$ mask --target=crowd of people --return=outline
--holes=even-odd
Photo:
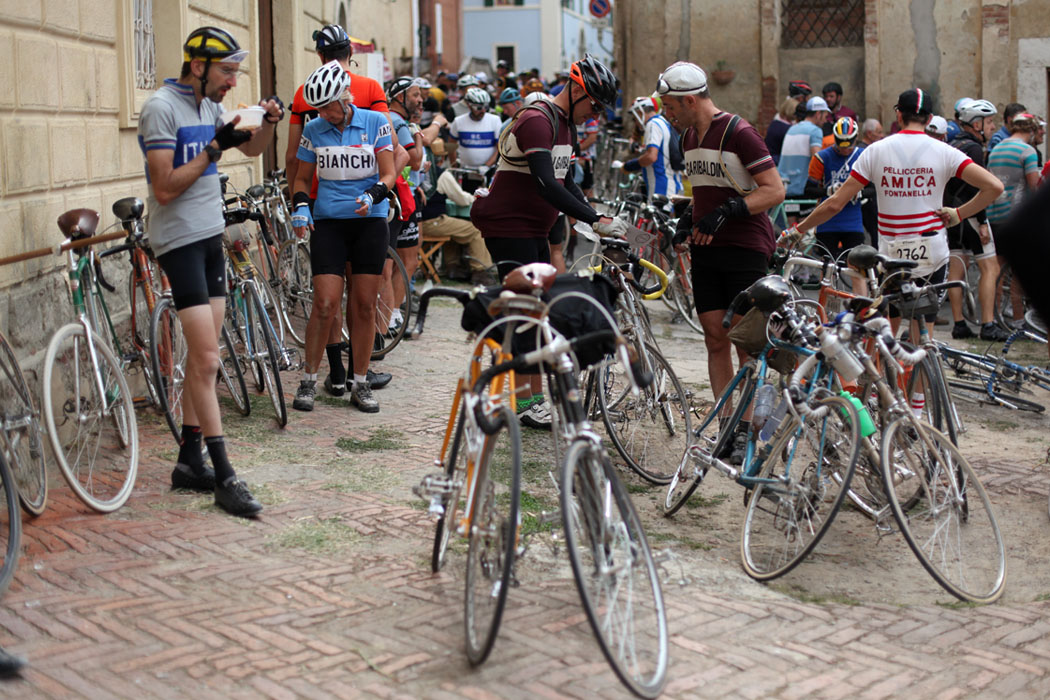
[[[918,131],[958,150],[977,166],[986,167],[1006,186],[1003,193],[986,208],[982,208],[947,228],[947,248],[952,254],[945,272],[949,279],[965,279],[965,258],[972,257],[978,268],[977,292],[981,313],[981,327],[976,333],[964,319],[961,290],[953,289],[949,295],[954,323],[952,337],[1003,341],[1007,333],[993,321],[995,285],[1002,264],[995,248],[994,227],[1005,222],[1027,192],[1034,190],[1047,170],[1037,149],[1045,136],[1045,122],[1018,103],[1007,104],[998,130],[998,110],[990,101],[965,97],[955,101],[952,119],[928,112]],[[767,129],[765,141],[785,183],[788,198],[827,199],[846,182],[864,150],[884,137],[883,125],[873,117],[862,121],[854,111],[843,105],[843,89],[839,83],[827,82],[818,97],[806,81],[791,81],[788,96]],[[869,183],[816,231],[816,240],[836,257],[866,241],[878,247],[880,236],[899,237],[901,228],[879,219],[875,186]],[[950,175],[941,201],[944,207],[957,208],[978,194],[975,187],[954,173]],[[899,120],[891,124],[890,135],[905,130]]]

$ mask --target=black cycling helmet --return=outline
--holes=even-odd
[[[350,39],[347,33],[340,25],[334,24],[325,25],[321,30],[315,30],[312,35],[315,45],[316,51],[324,53],[330,51],[344,48],[350,45]]]
[[[591,99],[609,110],[614,109],[619,89],[619,81],[609,68],[588,53],[584,58],[572,64],[569,74],[570,80],[578,84]]]
[[[789,84],[788,93],[789,97],[808,97],[812,92],[812,87],[805,81],[799,80],[797,81],[791,81]]]
[[[764,313],[769,314],[778,309],[787,301],[793,297],[791,290],[787,282],[780,275],[768,275],[753,283],[747,290],[746,298],[749,303]]]
[[[386,92],[387,98],[391,100],[407,90],[414,85],[418,84],[414,78],[409,76],[403,76],[390,81],[387,85]]]

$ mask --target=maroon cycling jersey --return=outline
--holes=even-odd
[[[683,149],[687,175],[692,187],[694,224],[729,199],[741,195],[733,182],[746,193],[758,188],[752,176],[776,167],[763,139],[749,123],[741,119],[732,133],[726,138],[719,157],[719,149],[723,136],[733,115],[723,112],[715,116],[702,141],[698,142],[696,129],[688,128],[683,135]],[[710,245],[724,247],[729,246],[747,248],[770,256],[775,248],[775,239],[770,218],[764,211],[744,218],[729,218],[717,233]]]
[[[541,196],[538,183],[525,160],[528,154],[545,150],[551,153],[556,179],[564,182],[571,174],[570,165],[573,151],[572,128],[565,113],[551,104],[551,110],[557,117],[557,139],[553,138],[550,118],[538,109],[525,109],[510,127],[503,147],[510,160],[501,156],[498,161],[498,168],[488,195],[476,199],[471,210],[471,220],[485,238],[546,238],[560,212]]]

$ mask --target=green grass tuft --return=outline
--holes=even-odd
[[[352,545],[361,540],[361,535],[338,517],[320,519],[308,518],[297,522],[267,538],[267,546],[273,549],[297,549],[317,554],[331,553]]]
[[[371,432],[367,440],[361,440],[351,437],[340,438],[335,442],[338,449],[353,453],[357,453],[382,450],[395,450],[407,447],[402,432],[388,428],[381,427]]]

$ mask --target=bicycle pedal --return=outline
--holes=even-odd
[[[455,480],[449,478],[444,474],[430,474],[423,477],[420,483],[412,488],[414,494],[424,499],[432,499],[436,497],[442,497],[451,495],[454,491],[457,485]]]

